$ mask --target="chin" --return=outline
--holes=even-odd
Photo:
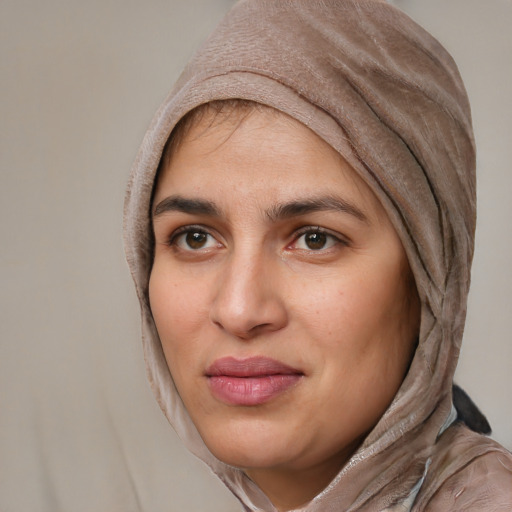
[[[217,427],[208,426],[199,431],[208,449],[220,460],[229,465],[243,469],[254,468],[267,468],[283,466],[287,466],[296,455],[293,448],[297,449],[297,443],[290,439],[290,435],[275,426],[261,420],[239,421],[231,419],[228,426],[224,425]]]

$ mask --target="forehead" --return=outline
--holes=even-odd
[[[154,201],[182,189],[191,193],[211,195],[218,191],[227,194],[224,198],[240,197],[244,192],[253,196],[258,193],[268,199],[272,196],[279,200],[290,198],[281,196],[331,194],[339,194],[361,204],[378,219],[386,215],[379,201],[368,186],[338,152],[306,126],[289,116],[270,107],[249,102],[245,102],[240,105],[230,105],[226,108],[203,106],[189,114],[179,122],[166,146],[160,167]]]

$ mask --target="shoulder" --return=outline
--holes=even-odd
[[[428,512],[441,512],[445,511],[456,512],[499,512],[512,510],[512,456],[510,452],[491,439],[473,432],[461,425],[454,425],[439,439],[429,472],[413,510]]]
[[[490,452],[478,457],[447,479],[438,489],[426,505],[425,512],[435,512],[446,511],[455,512],[470,511],[503,512],[512,510],[512,459],[509,453]]]

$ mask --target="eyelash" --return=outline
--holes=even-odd
[[[339,234],[335,234],[319,226],[311,227],[313,226],[309,226],[301,229],[295,233],[293,242],[288,246],[297,244],[300,239],[306,235],[312,234],[316,234],[323,235],[329,239],[333,242],[331,246],[327,248],[316,249],[296,249],[299,250],[314,252],[324,252],[333,247],[339,244],[343,246],[348,246],[349,244],[348,240],[341,238]]]
[[[297,250],[315,253],[319,253],[324,252],[333,247],[339,244],[343,246],[349,246],[349,241],[342,237],[318,226],[308,226],[298,230],[294,233],[292,242],[287,245],[287,249],[298,243],[301,238],[307,235],[322,235],[332,242],[330,246],[326,248],[322,247],[318,249],[304,248],[294,248]],[[178,243],[181,236],[194,233],[204,235],[212,238],[217,241],[218,246],[222,245],[208,230],[201,226],[189,225],[179,228],[171,234],[166,245],[188,252],[197,252],[211,249],[201,247],[196,249],[179,247]]]
[[[197,249],[195,250],[191,248],[187,249],[180,248],[178,245],[179,238],[184,235],[195,233],[205,235],[212,238],[215,240],[217,239],[202,226],[188,225],[179,228],[175,231],[172,234],[169,238],[167,245],[181,249],[185,251],[193,252],[197,252],[202,249]],[[216,243],[220,245],[220,241]]]

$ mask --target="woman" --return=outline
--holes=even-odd
[[[193,59],[153,121],[136,162],[126,201],[125,222],[127,255],[141,303],[148,374],[161,407],[190,450],[207,463],[249,510],[506,510],[511,504],[512,459],[505,449],[457,422],[450,392],[464,324],[475,223],[474,146],[468,101],[455,65],[443,47],[407,17],[383,1],[248,1],[239,2]]]

